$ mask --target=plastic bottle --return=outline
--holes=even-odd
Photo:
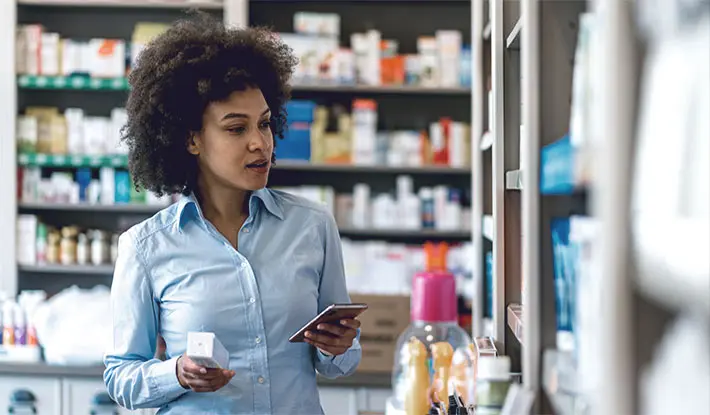
[[[89,238],[84,233],[80,233],[76,240],[76,263],[80,265],[87,265],[91,260],[91,249],[89,245]]]
[[[41,264],[47,262],[47,226],[40,222],[37,226],[36,243],[36,258],[37,262]]]
[[[3,339],[3,346],[10,346],[15,344],[15,312],[14,314],[15,306],[15,301],[9,300],[4,302],[2,309],[3,322],[3,331],[2,335]]]
[[[411,323],[398,338],[393,371],[394,398],[392,402],[395,408],[402,409],[404,405],[409,377],[407,364],[409,353],[407,346],[411,338],[415,337],[425,345],[427,350],[434,344],[441,342],[448,342],[454,351],[467,350],[471,343],[470,337],[458,324],[456,287],[454,275],[446,270],[447,244],[426,244],[425,248],[427,264],[427,270],[415,275],[412,282],[411,307]],[[430,368],[432,357],[428,356]]]
[[[27,332],[26,319],[25,312],[19,304],[14,304],[14,339],[16,345],[23,345],[27,344]]]
[[[432,189],[427,187],[420,188],[419,194],[421,206],[421,214],[422,228],[427,229],[433,229],[435,226],[435,214],[434,201]]]

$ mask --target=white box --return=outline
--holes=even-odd
[[[55,76],[60,74],[60,38],[58,33],[42,33],[41,38],[40,57],[41,61],[41,74],[48,76]]]
[[[229,354],[214,333],[206,332],[188,332],[186,355],[194,362],[199,365],[209,368],[220,368],[229,369]]]

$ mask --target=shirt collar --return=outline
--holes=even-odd
[[[254,214],[261,206],[258,202],[259,199],[267,211],[282,221],[284,219],[283,210],[279,202],[274,197],[272,192],[268,188],[263,188],[256,191],[252,192],[249,202],[250,216]],[[192,193],[180,198],[177,207],[177,223],[180,229],[182,228],[191,215],[197,215],[198,218],[204,219],[201,209],[193,192]]]

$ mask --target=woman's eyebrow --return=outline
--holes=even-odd
[[[231,112],[226,114],[222,117],[220,121],[223,121],[231,119],[240,118],[249,118],[248,114]],[[260,115],[260,117],[265,115],[270,112],[270,108],[266,108]]]

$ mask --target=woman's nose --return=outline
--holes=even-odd
[[[257,151],[264,150],[267,145],[267,138],[263,132],[257,131],[250,137],[249,144],[249,151]]]

